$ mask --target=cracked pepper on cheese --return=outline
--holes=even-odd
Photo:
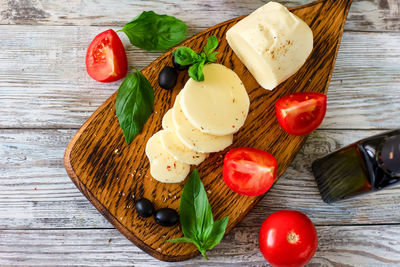
[[[182,110],[180,103],[181,93],[179,93],[176,98],[172,113],[173,122],[178,136],[183,143],[190,148],[195,151],[205,153],[209,153],[221,151],[233,143],[233,135],[231,134],[226,135],[222,136],[217,136],[205,133],[203,133],[198,129],[193,126],[189,121]]]
[[[164,130],[162,130],[153,135],[148,141],[146,147],[146,154],[150,162],[150,174],[157,180],[164,183],[177,183],[182,181],[186,178],[189,173],[190,169],[190,165],[177,160],[166,150],[162,147],[161,136]]]
[[[181,183],[189,173],[190,165],[199,165],[211,153],[221,151],[233,143],[233,133],[238,131],[246,119],[249,108],[249,98],[245,88],[239,77],[231,70],[221,64],[207,64],[204,68],[205,79],[201,83],[190,79],[176,97],[173,108],[167,111],[162,120],[163,130],[156,133],[148,140],[145,151],[150,163],[150,173],[153,178],[164,183]]]
[[[198,82],[192,79],[188,80],[181,94],[180,101],[180,105],[185,116],[193,126],[200,130],[201,132],[219,136],[223,136],[235,133],[242,127],[247,117],[249,106],[249,98],[245,88],[242,82],[236,73],[222,64],[208,64],[203,67],[204,77],[204,81]]]
[[[299,70],[310,54],[313,48],[313,35],[312,31],[308,25],[282,5],[275,2],[270,2],[259,8],[229,29],[226,34],[226,38],[230,46],[238,57],[262,87],[268,90],[272,90],[277,86]]]
[[[169,131],[163,130],[161,136],[161,141],[163,148],[175,158],[175,159],[187,164],[193,165],[197,165],[204,161],[209,154],[194,151],[182,143],[179,138],[174,131]]]

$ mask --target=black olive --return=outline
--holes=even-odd
[[[172,226],[176,224],[179,220],[179,216],[177,212],[175,210],[168,208],[164,208],[157,210],[154,216],[156,223],[163,226]]]
[[[161,71],[158,78],[158,82],[161,88],[162,87],[164,89],[171,89],[176,85],[177,79],[177,71],[173,68],[169,66],[165,66]]]
[[[182,71],[188,69],[189,65],[180,65],[180,64],[176,62],[174,56],[172,57],[172,61],[174,68],[178,71]]]
[[[140,216],[145,217],[149,217],[153,215],[154,213],[154,208],[152,204],[148,199],[144,198],[142,198],[135,203],[135,206],[136,210]]]

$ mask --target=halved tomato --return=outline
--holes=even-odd
[[[86,60],[86,66],[88,74],[94,79],[100,82],[112,82],[125,77],[127,70],[127,59],[123,44],[122,43],[116,32],[111,29],[97,35],[92,42],[91,42],[87,51]]]
[[[249,196],[255,196],[263,194],[269,190],[275,180],[277,167],[277,161],[273,155],[265,151],[248,147],[244,147],[240,148],[236,148],[232,149],[225,155],[223,169],[223,177],[227,186],[237,193]]]
[[[282,128],[291,135],[299,136],[308,134],[315,130],[321,123],[326,113],[327,99],[325,94],[313,92],[300,92],[284,96],[275,103],[277,119]]]

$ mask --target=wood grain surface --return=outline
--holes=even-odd
[[[149,174],[149,164],[143,151],[149,137],[160,129],[162,115],[172,106],[175,97],[188,78],[186,74],[178,76],[178,83],[173,91],[162,90],[158,85],[157,79],[160,68],[171,63],[171,52],[167,52],[147,67],[142,72],[148,79],[155,89],[155,101],[154,112],[140,134],[135,138],[131,145],[126,146],[115,115],[114,104],[116,94],[109,98],[86,122],[68,146],[65,155],[65,164],[67,172],[80,190],[111,223],[130,240],[152,256],[165,261],[181,261],[195,256],[199,251],[191,244],[183,243],[176,244],[165,242],[165,240],[182,236],[179,226],[168,228],[159,226],[152,220],[139,217],[132,207],[135,199],[146,197],[152,201],[156,208],[167,207],[178,209],[179,199],[183,184],[164,184],[156,182]],[[314,34],[314,49],[304,66],[294,75],[271,92],[261,88],[229,47],[224,37],[227,30],[242,18],[231,20],[211,28],[182,43],[197,51],[201,49],[210,35],[216,35],[220,42],[217,50],[220,56],[219,63],[226,65],[238,74],[247,89],[251,103],[248,117],[245,124],[235,137],[233,147],[249,146],[269,151],[278,159],[278,177],[285,171],[304,142],[306,137],[296,137],[286,134],[279,126],[275,118],[274,104],[279,97],[290,93],[304,91],[327,92],[347,14],[351,1],[320,1],[291,10],[311,26]],[[223,152],[213,154],[198,167],[216,219],[229,216],[227,233],[241,220],[262,197],[248,197],[239,195],[231,191],[221,180]]]
[[[0,36],[4,37],[0,45],[1,56],[0,73],[0,128],[27,128],[78,129],[99,106],[119,87],[120,81],[109,84],[102,84],[92,79],[87,75],[84,60],[87,46],[96,34],[109,29],[105,27],[45,26],[26,26],[4,26],[3,32],[0,25]],[[400,33],[344,32],[328,93],[328,108],[326,116],[321,127],[325,129],[367,129],[395,127],[397,120],[400,116],[400,108],[395,108],[400,101],[399,89],[400,79],[399,65],[400,51]],[[125,35],[120,35],[124,42],[130,64],[142,69],[158,57],[160,53],[144,51],[133,47]]]
[[[85,198],[76,188],[66,175],[61,157],[69,141],[73,136],[76,130],[0,130],[0,229],[56,229],[77,228],[81,229],[104,228],[112,227]],[[400,187],[395,187],[369,195],[351,199],[331,205],[324,203],[321,199],[314,179],[311,172],[311,163],[316,159],[365,137],[383,132],[384,130],[375,131],[355,130],[318,130],[311,134],[291,165],[268,193],[243,220],[239,225],[245,227],[258,228],[262,220],[275,211],[283,209],[296,209],[303,212],[309,216],[315,224],[327,226],[342,225],[394,224],[400,222],[400,208],[397,204],[400,200]],[[11,207],[14,216],[9,216]]]
[[[0,265],[5,266],[11,265],[34,266],[41,266],[45,262],[52,266],[65,266],[67,261],[74,265],[95,266],[121,266],[150,267],[168,266],[172,267],[183,266],[191,267],[206,266],[210,267],[223,266],[227,267],[232,266],[236,267],[251,266],[268,266],[258,248],[258,227],[235,227],[230,234],[226,236],[221,243],[208,253],[210,262],[198,257],[188,262],[163,263],[153,259],[134,246],[114,229],[99,229],[89,232],[81,229],[65,230],[39,230],[35,231],[15,230],[0,230],[0,240],[4,240],[0,245]],[[400,233],[400,226],[398,225],[387,228],[377,225],[368,226],[316,226],[319,236],[319,248],[308,266],[397,266],[400,262],[400,253],[398,249],[400,242],[397,237]],[[71,259],[71,254],[80,260]],[[373,243],[374,250],[370,251]]]
[[[246,15],[269,1],[261,0],[229,0],[217,1],[213,0],[187,1],[166,0],[160,1],[124,1],[104,0],[100,1],[92,0],[70,0],[66,5],[64,1],[54,0],[0,0],[0,24],[44,25],[93,26],[122,26],[144,10],[153,10],[159,13],[167,13],[185,21],[188,25],[190,33],[197,32],[201,29],[207,28],[236,17]],[[400,4],[398,0],[359,0],[353,2],[345,29],[355,31],[400,31]],[[313,1],[307,0],[284,0],[279,2],[288,7],[303,5]]]
[[[102,84],[88,78],[83,61],[88,44],[95,35],[110,28],[117,30],[126,22],[144,10],[155,10],[162,13],[173,14],[189,24],[189,37],[208,27],[231,18],[247,14],[263,4],[265,0],[193,0],[177,1],[155,0],[148,1],[122,0],[117,3],[113,0],[72,0],[67,2],[59,0],[0,0],[0,134],[0,266],[221,266],[268,266],[258,249],[257,235],[261,222],[274,211],[281,209],[295,209],[306,213],[317,226],[319,237],[319,249],[309,266],[397,266],[400,244],[395,240],[400,222],[400,186],[331,205],[322,202],[310,169],[313,160],[357,140],[400,125],[400,67],[399,0],[357,0],[351,6],[328,93],[328,110],[322,126],[311,135],[290,166],[270,191],[240,223],[209,254],[211,259],[207,262],[199,256],[189,261],[178,263],[160,262],[139,249],[118,232],[75,187],[65,172],[62,157],[66,145],[80,126],[118,87],[120,83]],[[161,55],[133,48],[125,36],[120,34],[130,63],[141,69]],[[311,0],[277,0],[288,6],[310,3]],[[48,14],[47,18],[37,17],[37,10]]]

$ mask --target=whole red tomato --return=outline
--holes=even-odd
[[[259,246],[262,253],[266,260],[272,265],[276,267],[293,267],[304,266],[310,261],[317,249],[318,245],[318,239],[316,230],[310,219],[304,214],[300,212],[291,210],[281,210],[270,215],[263,223],[260,229],[259,236]]]
[[[116,81],[124,77],[127,72],[127,59],[123,44],[122,43],[116,32],[111,29],[97,35],[90,44],[86,56],[86,66],[88,74],[94,79],[100,82],[111,82]]]

